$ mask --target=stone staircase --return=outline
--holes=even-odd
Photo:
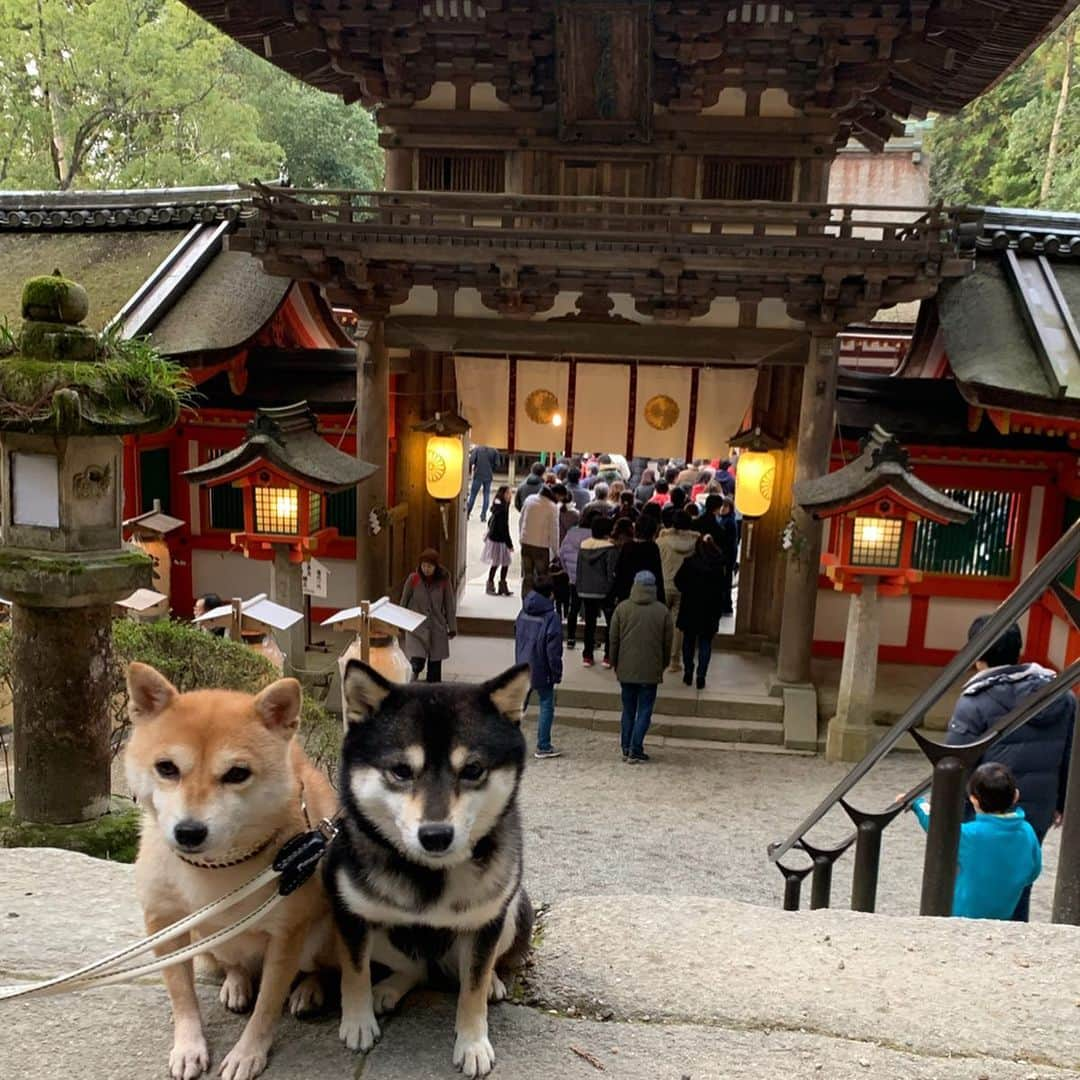
[[[744,694],[728,700],[719,697],[666,695],[662,687],[658,698],[649,737],[686,745],[690,743],[707,744],[709,748],[772,751],[781,751],[784,745],[783,702],[778,698]],[[621,701],[617,683],[609,689],[584,689],[562,685],[556,693],[556,725],[570,726],[601,732],[617,733],[620,727]],[[537,710],[534,702],[527,716],[535,719]],[[668,680],[678,681],[678,676],[668,675]]]

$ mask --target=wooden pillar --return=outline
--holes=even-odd
[[[385,184],[388,191],[402,191],[413,190],[413,150],[404,148],[390,148],[386,152]]]
[[[370,535],[369,522],[370,512],[377,507],[386,507],[388,499],[388,444],[389,362],[384,337],[383,320],[377,319],[372,323],[365,340],[357,344],[357,457],[377,466],[378,471],[357,488],[357,601],[374,601],[386,594],[390,584],[388,580],[388,530],[384,528],[376,535]]]
[[[793,502],[792,516],[797,534],[801,539],[796,552],[789,553],[786,571],[777,671],[777,680],[783,684],[806,684],[810,682],[810,664],[818,586],[822,526]],[[838,357],[837,341],[833,332],[825,334],[818,331],[811,339],[808,360],[803,377],[795,473],[795,484],[827,473],[834,426]]]

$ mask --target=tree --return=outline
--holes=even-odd
[[[257,58],[207,24],[176,0],[1,0],[0,5],[0,185],[10,188],[138,187],[212,184],[278,177],[286,169],[296,182],[312,186],[376,184],[381,174],[381,154],[370,115],[299,83]]]
[[[952,118],[937,118],[927,142],[931,163],[931,187],[934,197],[949,203],[1000,204],[1023,207],[1050,207],[1066,210],[1080,210],[1080,107],[1076,102],[1075,54],[1080,35],[1080,12],[1076,13],[1015,72]]]
[[[282,148],[282,172],[293,186],[357,189],[374,189],[382,186],[385,154],[379,145],[376,125],[370,113],[360,105],[347,105],[338,98],[312,88],[245,50],[239,49],[238,66],[247,96],[259,114],[259,134]]]

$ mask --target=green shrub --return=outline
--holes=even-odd
[[[120,618],[113,623],[113,651],[111,675],[113,681],[112,710],[113,745],[116,750],[124,743],[128,727],[125,673],[129,662],[139,661],[155,668],[181,691],[216,688],[256,693],[281,676],[269,661],[243,644],[209,634],[188,624],[170,621],[142,623]],[[301,722],[301,737],[311,759],[333,777],[341,741],[341,724],[324,708],[305,694]],[[5,627],[0,632],[0,678],[10,689],[18,674],[12,671],[10,629]]]

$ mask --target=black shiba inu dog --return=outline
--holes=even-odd
[[[369,1050],[381,1034],[375,1014],[391,1011],[405,994],[429,977],[429,964],[456,979],[460,985],[453,1062],[468,1078],[487,1075],[495,1062],[487,1025],[488,1000],[503,1000],[507,991],[496,970],[518,962],[528,948],[534,915],[522,883],[522,836],[516,799],[527,751],[518,720],[529,681],[528,667],[513,668],[483,685],[391,684],[366,665],[353,660],[344,675],[347,729],[343,747],[340,786],[345,817],[325,859],[325,881],[343,943],[341,1039],[352,1049]],[[371,962],[390,968],[391,975],[372,986]]]

